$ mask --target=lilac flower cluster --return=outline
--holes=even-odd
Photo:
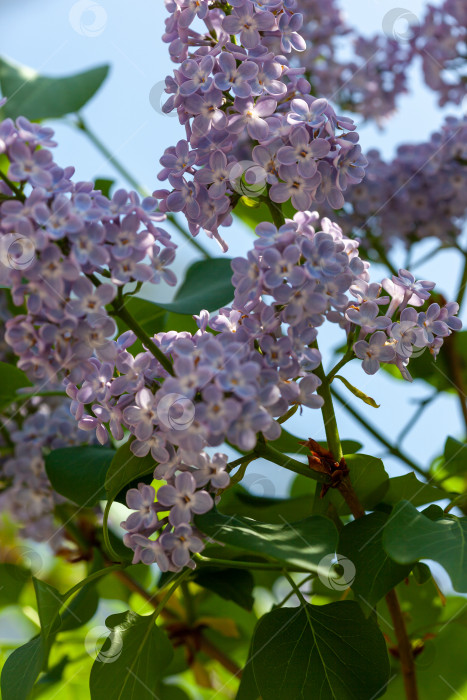
[[[369,38],[358,35],[357,29],[347,24],[335,0],[307,0],[299,5],[304,17],[302,33],[308,47],[298,58],[299,65],[304,67],[313,92],[336,102],[340,108],[362,115],[365,119],[373,119],[379,124],[395,111],[398,95],[407,92],[407,68],[412,55],[410,46],[384,34],[380,34]],[[343,58],[349,54],[351,58]]]
[[[156,468],[154,478],[163,478],[168,482],[159,487],[157,493],[157,503],[155,489],[151,486],[139,484],[137,489],[129,489],[127,496],[127,505],[134,511],[121,525],[127,532],[124,537],[124,543],[134,551],[133,563],[141,562],[148,564],[156,563],[161,571],[177,571],[186,566],[194,568],[195,564],[191,558],[191,554],[201,552],[204,548],[203,535],[192,523],[193,516],[205,513],[213,507],[216,491],[227,487],[229,483],[229,476],[226,470],[227,456],[218,452],[211,457],[202,451],[195,455],[186,454],[180,449],[174,459]],[[155,533],[157,538],[150,539]]]
[[[20,359],[18,365],[35,380],[52,381],[57,374],[68,373],[77,381],[93,370],[92,356],[108,359],[116,356],[118,345],[112,340],[117,327],[104,308],[125,284],[164,281],[174,286],[176,278],[168,267],[174,259],[175,247],[167,233],[158,225],[165,217],[156,211],[157,201],[150,197],[141,201],[135,192],[117,191],[110,200],[94,189],[92,183],[72,181],[73,168],[61,169],[54,161],[49,148],[54,145],[52,130],[19,117],[16,124],[8,118],[0,124],[0,152],[9,160],[7,179],[0,182],[0,192],[3,201],[0,207],[0,282],[10,288],[14,305],[25,305],[27,311],[6,322],[6,339]],[[96,274],[105,280],[101,285]]]
[[[426,84],[439,95],[439,103],[442,107],[447,103],[461,104],[467,94],[467,8],[463,0],[446,0],[440,6],[428,5],[426,14],[421,25],[415,33],[411,42],[414,54],[419,56],[422,62],[423,71]]]
[[[404,144],[398,148],[396,158],[386,163],[375,149],[366,154],[369,162],[364,181],[349,191],[348,205],[340,220],[346,231],[354,230],[358,236],[369,229],[385,248],[389,248],[396,239],[402,239],[407,247],[417,240],[435,236],[445,244],[452,245],[461,234],[467,211],[464,193],[467,185],[467,119],[448,117],[440,131],[433,134],[428,142],[416,145]]]
[[[66,500],[52,489],[45,470],[44,453],[52,449],[88,444],[95,441],[94,436],[80,429],[70,412],[70,400],[58,397],[45,399],[38,396],[29,399],[23,406],[15,411],[14,417],[4,414],[0,418],[3,425],[8,432],[10,445],[4,447],[5,454],[0,460],[0,480],[2,487],[0,494],[0,510],[10,513],[14,521],[21,525],[20,535],[37,541],[48,542],[54,547],[59,547],[63,541],[63,532],[54,521],[54,507]]]
[[[231,224],[230,212],[241,194],[245,194],[244,183],[255,186],[253,197],[268,189],[272,202],[282,203],[290,200],[296,209],[307,210],[313,201],[327,200],[333,208],[341,208],[344,202],[342,192],[363,179],[366,162],[357,143],[358,139],[352,119],[338,117],[327,101],[312,96],[310,82],[303,76],[305,68],[293,68],[285,55],[293,50],[302,51],[306,45],[299,32],[304,18],[296,10],[296,0],[275,0],[265,3],[235,0],[221,10],[216,2],[175,2],[171,0],[165,3],[172,15],[167,19],[164,40],[169,43],[170,57],[181,65],[166,82],[169,99],[164,107],[166,113],[176,109],[180,121],[186,127],[186,139],[167,149],[161,160],[160,180],[168,179],[172,189],[155,191],[154,195],[161,199],[161,211],[184,212],[193,236],[202,228],[226,247],[218,232],[219,226]],[[206,31],[200,34],[191,25],[195,18],[204,22]],[[246,144],[253,160],[243,163],[240,155]],[[278,43],[277,51],[269,49],[273,42]],[[240,46],[233,39],[239,34]]]
[[[273,297],[272,305],[266,307],[271,318],[288,326],[286,338],[271,340],[269,328],[256,327],[257,344],[266,355],[272,352],[278,365],[292,348],[302,370],[312,370],[320,361],[320,354],[309,348],[317,338],[318,328],[326,320],[339,324],[351,339],[359,337],[353,347],[357,357],[363,360],[362,367],[369,374],[375,374],[382,362],[396,364],[404,378],[411,381],[407,365],[415,349],[428,348],[433,356],[437,355],[445,337],[463,326],[456,316],[459,308],[455,302],[449,303],[442,308],[436,303],[429,305],[426,311],[417,313],[413,307],[422,306],[429,298],[434,282],[417,281],[409,271],[402,270],[390,280],[386,278],[381,284],[369,282],[368,263],[364,263],[358,255],[358,242],[343,235],[341,229],[328,219],[321,220],[321,230],[316,231],[314,226],[318,221],[318,213],[302,212],[277,229],[274,225],[265,223],[259,225],[256,230],[259,237],[248,257],[235,259],[233,265],[236,290],[234,307],[245,315],[255,311],[258,303],[264,316],[262,296]],[[301,402],[307,405],[318,405],[319,397],[313,396],[306,399],[313,375],[309,375],[300,383]],[[380,296],[383,288],[390,296]],[[249,319],[243,321],[244,328]]]
[[[355,327],[359,328],[359,339],[353,346],[356,356],[363,360],[362,367],[367,374],[374,374],[380,369],[380,363],[396,364],[405,380],[412,381],[407,365],[416,351],[419,355],[426,348],[435,359],[446,337],[462,328],[462,321],[456,316],[460,306],[455,302],[449,302],[442,307],[437,303],[432,303],[427,306],[426,311],[417,312],[414,307],[421,307],[430,299],[430,292],[435,286],[434,282],[423,280],[417,281],[408,270],[400,270],[398,275],[382,281],[382,287],[391,297],[388,307],[380,315],[381,307],[389,302],[389,296],[380,296],[381,285],[370,285],[366,287],[358,284],[350,288],[350,292],[357,298],[358,306],[351,304],[345,314],[345,318]]]

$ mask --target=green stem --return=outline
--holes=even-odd
[[[326,377],[328,383],[331,384],[334,378],[341,368],[351,361],[355,356],[354,352],[352,348],[348,348],[346,352],[342,358],[329,372]]]
[[[464,264],[456,300],[460,307],[462,305],[465,295],[467,284],[467,252],[463,251],[464,257]]]
[[[285,220],[282,210],[281,205],[273,202],[266,196],[260,198],[268,207],[275,225],[278,228],[283,225]]]
[[[164,596],[160,602],[157,606],[152,616],[155,621],[164,608],[169,600],[180,585],[191,573],[191,569],[188,568],[178,577],[172,586]]]
[[[136,179],[126,168],[110,151],[104,143],[99,138],[88,126],[80,114],[76,114],[77,121],[72,124],[79,130],[83,132],[96,148],[107,160],[124,179],[143,197],[149,196],[150,194]]]
[[[0,170],[0,177],[7,185],[20,201],[23,202],[27,199],[26,198],[23,192]]]
[[[275,608],[279,608],[283,606],[295,593],[294,587],[285,597],[280,603],[275,606]],[[297,586],[297,588],[299,588],[306,583],[316,577],[315,573],[311,574],[310,574],[300,581],[300,582]]]
[[[120,306],[117,302],[113,301],[111,304],[114,310],[114,314],[117,316],[132,330],[151,353],[159,362],[170,375],[174,376],[174,371],[171,362],[157,346],[154,342],[128,311],[124,306]]]
[[[307,603],[299,588],[295,582],[285,569],[283,569],[283,573],[285,577],[291,586],[293,591],[297,596],[299,599],[302,606],[305,607],[307,606]]]
[[[257,456],[266,458],[270,461],[291,471],[321,483],[330,483],[330,478],[325,474],[312,470],[306,465],[282,453],[266,444],[265,442],[259,441],[254,451]]]
[[[67,591],[62,597],[64,602],[85,585],[108,574],[121,569],[126,565],[119,564],[115,564],[107,567],[104,569],[95,572],[84,579]]]
[[[321,380],[321,384],[316,392],[322,397],[324,402],[321,410],[323,418],[328,448],[333,455],[335,460],[339,462],[343,456],[343,453],[338,430],[329,381],[325,374],[322,363],[314,371],[317,376]]]

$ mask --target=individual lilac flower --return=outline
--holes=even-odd
[[[162,180],[166,179],[170,174],[176,177],[182,175],[194,165],[198,156],[195,151],[189,149],[189,143],[185,140],[180,140],[177,144],[175,148],[167,149],[164,155],[161,157],[160,162],[165,168],[158,174],[158,179]]]
[[[342,149],[334,160],[334,164],[337,171],[337,176],[336,183],[341,190],[346,191],[348,184],[358,184],[364,178],[365,172],[365,168],[368,163],[367,158],[362,154],[360,145],[356,145],[346,150]]]
[[[160,283],[162,280],[171,286],[175,286],[177,282],[177,278],[174,272],[167,267],[173,263],[176,254],[174,248],[164,248],[161,252],[160,246],[154,246],[151,256],[151,261],[154,272],[150,281],[154,284]]]
[[[52,176],[50,171],[53,161],[51,152],[45,149],[33,151],[20,141],[15,141],[9,149],[9,155],[12,161],[9,168],[8,177],[14,181],[28,181],[34,186],[47,188],[52,185]]]
[[[304,98],[297,98],[292,100],[289,112],[287,116],[288,123],[294,125],[305,125],[314,129],[323,125],[325,121],[326,117],[324,113],[329,104],[324,98],[316,99],[306,95]]]
[[[278,27],[281,34],[281,48],[286,53],[290,53],[294,49],[297,51],[304,51],[306,48],[306,43],[304,39],[298,32],[302,26],[303,22],[303,15],[296,13],[289,15],[284,12],[280,17]]]
[[[331,208],[338,210],[344,206],[345,200],[340,189],[339,188],[336,183],[336,170],[326,161],[320,161],[318,165],[318,170],[321,176],[321,182],[315,196],[317,202],[327,201]]]
[[[232,398],[225,398],[223,392],[220,388],[210,384],[202,391],[202,401],[196,407],[196,416],[200,421],[208,426],[211,438],[210,443],[218,442],[218,435],[222,443],[227,426],[237,418],[241,411],[241,404],[236,400]]]
[[[155,397],[148,388],[144,388],[137,392],[135,399],[136,405],[127,407],[123,412],[124,418],[133,429],[134,434],[138,440],[146,440],[150,438],[154,430],[155,425],[157,421],[157,411],[155,405]]]
[[[198,486],[204,486],[210,482],[211,486],[215,489],[226,489],[230,482],[230,476],[226,470],[227,460],[227,455],[220,453],[216,453],[211,457],[205,453],[201,453],[196,461],[197,468],[193,475]]]
[[[213,128],[218,130],[225,128],[227,121],[225,114],[219,108],[222,103],[223,98],[222,91],[215,89],[210,89],[209,92],[202,95],[194,94],[185,99],[184,105],[186,110],[190,113],[195,115],[192,126],[194,133],[202,134],[206,134]]]
[[[300,380],[299,387],[300,392],[296,402],[314,409],[321,408],[324,402],[323,398],[316,393],[317,389],[321,384],[321,380],[315,374],[307,374],[304,378]]]
[[[164,533],[160,538],[160,542],[170,557],[175,567],[180,568],[190,565],[190,557],[191,553],[199,553],[204,549],[204,545],[201,539],[193,534],[192,528],[186,524],[181,524],[176,527],[174,531],[170,533]],[[192,564],[194,569],[194,562]]]
[[[229,52],[222,52],[219,57],[218,62],[221,72],[217,73],[214,78],[214,82],[217,88],[223,91],[231,91],[236,97],[245,98],[249,97],[252,93],[250,82],[254,79],[258,72],[258,65],[251,61],[243,61],[238,67],[234,57]]]
[[[389,303],[389,296],[380,296],[382,288],[381,284],[377,283],[372,283],[370,284],[361,279],[357,279],[350,287],[349,291],[354,296],[355,296],[359,304],[368,301],[372,301],[379,305],[384,305]]]
[[[260,66],[255,78],[250,82],[252,93],[255,95],[261,95],[265,93],[269,94],[273,97],[278,98],[282,97],[287,91],[287,87],[285,83],[279,79],[282,77],[282,69],[280,64],[274,60],[267,60]]]
[[[155,503],[155,491],[152,486],[140,483],[137,488],[132,488],[127,491],[126,498],[126,503],[128,508],[136,512],[130,514],[122,527],[128,531],[134,531],[151,529],[157,524],[157,513]]]
[[[261,38],[259,32],[273,29],[276,22],[274,15],[270,11],[255,12],[254,5],[248,0],[243,5],[234,9],[233,13],[227,16],[223,21],[222,28],[230,35],[240,34],[240,44],[247,49],[254,49],[260,42]]]
[[[444,322],[450,330],[457,331],[461,330],[463,325],[461,320],[456,316],[459,310],[459,304],[456,302],[448,302],[441,310],[439,315],[438,320]]]
[[[201,61],[197,61],[190,59],[185,60],[180,67],[181,72],[188,80],[182,83],[179,90],[180,94],[185,97],[193,94],[199,90],[203,92],[208,91],[212,83],[212,77],[210,77],[214,66],[214,58],[210,55],[202,57]]]
[[[299,175],[305,178],[310,178],[316,173],[317,167],[316,159],[325,157],[329,152],[330,148],[330,144],[327,140],[319,138],[310,142],[309,132],[304,128],[300,127],[292,130],[289,137],[291,146],[285,146],[279,149],[277,153],[277,158],[280,163],[286,165],[297,165]]]
[[[280,165],[279,172],[281,178],[284,182],[277,183],[272,186],[269,193],[270,199],[274,202],[282,203],[290,199],[294,208],[301,211],[308,209],[311,204],[312,198],[321,180],[321,176],[317,172],[310,178],[305,178],[300,175],[295,165]]]
[[[73,213],[73,208],[69,199],[64,195],[58,195],[52,202],[50,209],[46,204],[40,203],[34,207],[34,215],[37,222],[46,228],[53,238],[59,239],[68,233],[77,233],[84,228],[84,222],[80,217]]]
[[[181,178],[171,182],[176,189],[167,197],[167,205],[170,211],[176,212],[184,210],[187,215],[190,219],[198,219],[200,212],[200,207],[197,199],[199,191],[198,185],[194,182],[188,182],[183,178]]]
[[[218,199],[224,195],[229,184],[230,176],[230,168],[228,164],[226,155],[221,150],[216,150],[210,155],[209,162],[209,167],[206,166],[196,171],[194,178],[197,183],[203,185],[211,185],[209,188],[209,197],[213,199]]]
[[[144,457],[150,452],[153,459],[160,463],[166,463],[169,459],[169,453],[166,448],[167,444],[166,437],[163,433],[156,431],[147,439],[143,440],[135,440],[130,443],[130,451],[138,457]]]
[[[401,269],[399,272],[398,276],[393,275],[392,279],[395,285],[401,287],[403,290],[406,296],[409,291],[411,294],[409,303],[413,306],[412,295],[418,297],[419,301],[424,301],[429,298],[430,292],[435,286],[434,282],[423,280],[416,281],[415,277],[409,271]]]
[[[99,313],[104,314],[105,310],[104,307],[114,299],[116,294],[116,287],[110,284],[103,284],[96,288],[86,277],[80,277],[73,285],[72,290],[78,299],[72,299],[68,304],[68,310],[73,314],[80,316],[86,316]]]
[[[189,27],[196,17],[201,20],[205,18],[209,11],[209,5],[208,0],[175,0],[180,7],[181,11],[178,19],[178,23],[181,28],[185,28]]]
[[[362,327],[362,331],[368,333],[375,331],[377,329],[382,329],[386,328],[390,325],[391,321],[387,316],[378,316],[379,312],[378,304],[370,301],[362,303],[359,308],[351,307],[347,310],[345,316],[350,322]]]
[[[364,340],[359,340],[354,346],[354,351],[357,357],[363,360],[362,367],[366,373],[371,375],[376,373],[379,369],[381,362],[392,362],[395,358],[395,351],[393,345],[390,344],[386,335],[383,331],[378,331],[373,334],[368,342]]]
[[[256,380],[260,371],[260,366],[254,362],[248,362],[241,364],[234,361],[230,361],[224,370],[216,376],[216,383],[225,391],[233,392],[237,396],[242,399],[252,398],[256,392]]]
[[[392,280],[385,278],[382,282],[382,286],[392,297],[387,313],[388,316],[392,316],[395,310],[400,307],[401,312],[408,304],[412,306],[422,306],[425,300],[429,298],[430,292],[434,287],[436,283],[426,280],[416,281],[415,278],[409,271],[400,269],[398,276],[393,275]]]
[[[274,113],[277,105],[276,101],[272,98],[267,97],[261,98],[255,103],[253,99],[236,97],[234,103],[233,108],[236,112],[229,118],[229,127],[234,133],[238,133],[246,129],[251,138],[257,140],[262,140],[266,138],[268,134],[269,128],[265,118]]]
[[[400,322],[394,323],[388,330],[390,337],[394,339],[395,343],[394,347],[396,354],[406,360],[411,357],[414,346],[423,347],[427,344],[422,335],[418,323],[418,314],[413,307],[407,307],[400,313]]]
[[[263,260],[266,264],[268,268],[264,276],[264,283],[269,287],[273,288],[282,284],[286,278],[290,285],[299,286],[303,283],[305,277],[305,272],[304,268],[297,265],[301,255],[300,248],[296,245],[289,245],[281,254],[276,248],[266,248],[263,253]]]
[[[133,559],[133,563],[137,563],[140,561],[146,565],[150,565],[156,563],[159,568],[162,572],[168,571],[170,567],[170,562],[160,542],[160,538],[157,540],[151,540],[143,535],[136,533],[127,533],[124,537],[124,543],[135,551],[135,555]]]
[[[189,472],[181,472],[175,478],[175,486],[168,484],[160,487],[158,491],[158,502],[163,506],[170,508],[169,521],[175,527],[184,523],[189,523],[192,518],[192,514],[203,514],[210,510],[214,505],[211,497],[205,490],[197,491],[195,478]]]
[[[447,325],[444,321],[440,320],[441,308],[437,302],[429,305],[426,313],[421,311],[418,315],[418,326],[420,327],[422,335],[426,343],[427,344],[431,344],[436,336],[445,337],[451,334]]]

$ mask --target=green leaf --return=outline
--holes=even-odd
[[[199,314],[200,310],[205,309],[212,312],[230,303],[234,295],[234,289],[231,283],[231,278],[233,273],[230,264],[232,259],[223,257],[206,260],[197,261],[188,268],[184,281],[177,291],[173,303],[157,303],[160,308],[180,314],[188,315]]]
[[[36,595],[39,616],[41,627],[41,634],[45,641],[50,634],[56,631],[60,624],[59,610],[63,604],[64,599],[57,589],[46,582],[33,577],[34,588]]]
[[[432,520],[416,510],[414,506],[406,500],[396,505],[384,531],[383,542],[384,548],[392,559],[401,564],[414,563],[421,559],[431,559],[443,566],[449,575],[454,589],[460,592],[467,592],[467,555],[466,551],[467,523],[467,518],[457,518],[451,515]]]
[[[205,566],[201,566],[193,573],[193,579],[197,585],[201,586],[210,590],[227,600],[231,600],[247,610],[251,611],[254,603],[253,593],[254,583],[254,579],[251,573],[246,570],[230,568],[222,569],[217,567]]]
[[[179,687],[173,685],[163,684],[157,688],[157,694],[153,697],[161,700],[191,700],[191,699],[184,690]]]
[[[3,700],[27,700],[28,697],[41,670],[46,656],[46,654],[41,636],[37,636],[11,653],[4,664],[1,676],[1,691]]]
[[[413,574],[414,578],[419,585],[422,585],[428,582],[432,577],[430,567],[426,564],[422,562],[418,562],[413,569]]]
[[[292,520],[303,519],[312,515],[313,502],[309,495],[310,491],[301,497],[284,499],[272,497],[263,497],[252,495],[240,485],[229,489],[223,494],[219,507],[222,513],[229,515],[243,515],[264,522],[281,524],[286,520]],[[307,481],[311,481],[313,486],[317,483],[305,477],[302,478]]]
[[[227,516],[213,510],[204,515],[195,517],[196,526],[203,532],[224,544],[286,563],[291,566],[298,566],[310,571],[317,571],[319,564],[323,557],[336,550],[337,538],[337,530],[331,520],[323,517],[315,516],[294,523],[273,524],[257,522],[251,519],[237,516]]]
[[[30,572],[22,566],[8,563],[0,563],[0,606],[4,606],[11,605],[17,602],[26,582],[30,576]]]
[[[93,617],[97,610],[99,602],[99,595],[93,582],[88,585],[85,585],[70,602],[61,615],[61,621],[60,632],[68,631],[76,629],[84,625]]]
[[[388,487],[389,480],[382,461],[378,458],[369,455],[359,454],[344,455],[349,470],[351,482],[359,500],[366,509],[372,509],[383,499]],[[340,494],[336,489],[329,490],[329,498],[335,505],[339,514],[341,515],[350,513],[349,508]]]
[[[134,480],[145,475],[152,474],[157,464],[150,454],[143,458],[135,456],[130,449],[130,441],[120,447],[115,453],[106,474],[105,481],[105,490],[109,501],[117,500],[118,502],[125,503],[126,487]]]
[[[69,656],[65,655],[61,660],[51,667],[47,672],[43,674],[34,687],[34,690],[32,696],[35,699],[40,696],[45,692],[46,692],[52,687],[63,680],[64,671],[70,660]]]
[[[415,506],[419,506],[428,503],[446,498],[446,493],[431,484],[427,484],[418,480],[414,473],[410,473],[397,477],[389,478],[389,487],[383,498],[383,502],[390,505],[394,505],[402,500],[410,501]]]
[[[93,96],[107,77],[109,70],[109,65],[99,66],[81,73],[59,78],[42,76],[31,68],[14,63],[2,58],[0,62],[0,86],[3,96],[9,99],[2,109],[4,116],[15,119],[21,115],[33,121],[38,121],[46,119],[59,119],[69,114],[78,112]]]
[[[409,576],[412,567],[406,564],[402,565],[392,561],[384,549],[382,541],[384,528],[389,518],[387,514],[380,512],[374,512],[349,523],[341,530],[338,548],[339,554],[350,561],[343,560],[339,562],[343,567],[342,586],[339,584],[339,590],[343,590],[346,583],[351,586],[357,600],[361,603],[363,611],[366,617],[371,613],[374,605],[385,595],[400,582]]]
[[[167,315],[167,311],[155,303],[136,296],[133,296],[126,299],[125,304],[125,308],[144,330],[152,336],[163,329]],[[129,329],[121,319],[116,318],[119,330],[122,333]]]
[[[340,375],[335,375],[334,379],[335,378],[340,380],[353,395],[360,399],[365,403],[375,408],[379,408],[380,406],[373,398],[367,395],[363,392],[351,384],[347,379]]]
[[[275,609],[260,619],[255,631],[252,644],[252,665],[257,686],[263,700],[303,700],[307,698],[315,698],[343,700],[373,700],[384,694],[389,677],[389,664],[385,641],[374,620],[365,618],[358,604],[353,601],[344,601],[320,606],[308,605],[298,608],[287,608]]]
[[[444,447],[444,458],[441,467],[442,471],[448,476],[455,476],[461,474],[465,474],[467,471],[467,444],[460,442],[452,437],[448,437]]]
[[[141,616],[131,611],[112,615],[106,621],[106,625],[111,631],[91,669],[90,684],[91,700],[154,700],[156,690],[165,670],[173,656],[173,649],[164,631],[155,625],[153,615]]]
[[[92,507],[105,498],[106,494],[104,486],[107,472],[116,453],[115,450],[96,446],[77,446],[53,450],[45,459],[46,472],[54,489],[59,493],[80,506]]]
[[[115,180],[107,178],[97,178],[94,182],[94,190],[100,190],[103,195],[111,199],[111,190],[114,184],[115,184]]]
[[[0,384],[1,388],[0,405],[0,411],[7,407],[17,399],[18,397],[17,391],[22,388],[31,387],[32,385],[25,373],[14,365],[4,362],[0,362]]]
[[[251,658],[251,649],[247,661],[243,669],[242,674],[241,681],[235,700],[258,700],[260,696],[256,683]]]

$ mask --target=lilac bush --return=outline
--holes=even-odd
[[[186,666],[218,694],[225,679],[205,680],[197,654],[205,654],[237,677],[242,669],[205,632],[206,628],[246,642],[239,698],[273,700],[321,696],[370,699],[383,696],[391,680],[387,650],[396,662],[408,700],[417,700],[414,658],[434,634],[411,628],[399,604],[395,589],[432,580],[421,558],[440,563],[451,576],[454,591],[466,593],[464,520],[450,511],[466,509],[460,467],[465,444],[446,442],[445,452],[428,471],[402,452],[401,439],[389,440],[340,395],[335,380],[367,405],[379,405],[340,373],[353,360],[363,381],[381,371],[409,381],[421,377],[443,392],[455,388],[467,426],[460,312],[467,275],[466,266],[455,302],[444,298],[433,282],[390,260],[396,239],[409,251],[422,239],[435,236],[442,247],[460,250],[464,213],[466,119],[450,117],[428,143],[402,145],[390,163],[373,149],[364,155],[351,113],[382,125],[408,87],[407,70],[417,55],[437,54],[438,69],[423,57],[424,78],[443,104],[463,101],[465,80],[449,81],[449,70],[466,62],[458,52],[465,39],[461,4],[447,0],[441,10],[430,6],[417,27],[400,36],[386,15],[380,36],[365,38],[347,25],[334,1],[252,0],[167,0],[164,39],[176,68],[166,79],[165,115],[175,111],[185,136],[162,153],[158,180],[169,184],[147,196],[119,188],[108,197],[97,183],[75,181],[73,167],[62,168],[55,161],[53,130],[22,115],[0,121],[0,286],[0,379],[6,386],[0,401],[0,504],[20,525],[20,536],[51,545],[60,557],[89,564],[88,576],[64,594],[35,578],[41,634],[29,642],[28,654],[39,662],[24,673],[28,687],[17,692],[17,668],[26,666],[20,648],[5,665],[1,688],[5,700],[26,700],[42,670],[54,677],[46,662],[55,636],[75,628],[66,615],[87,617],[94,582],[110,573],[155,609],[153,615],[113,614],[107,621],[111,633],[91,670],[91,699],[134,696],[137,680],[152,697],[165,697],[172,646],[184,646]],[[202,596],[208,591],[252,612],[254,585],[278,589],[278,579],[290,592],[245,633],[248,624],[205,614]],[[412,470],[390,480],[381,460],[340,439],[334,405],[337,398],[388,451]],[[250,463],[260,458],[299,475],[287,499],[252,496],[240,484]],[[170,303],[159,301],[155,285],[178,286],[173,268],[178,248],[165,228],[169,219],[208,260],[192,264]],[[198,240],[215,238],[225,254],[236,217],[243,217],[254,231],[251,245],[230,261],[229,286],[222,257],[211,259]],[[326,441],[317,442],[315,420],[302,441],[287,432],[282,424],[307,409],[322,417]],[[334,367],[324,351],[327,332],[340,339]],[[108,516],[115,501],[128,507],[119,528]],[[158,591],[146,591],[140,579],[157,568]],[[376,624],[388,614],[395,641]],[[343,59],[338,42],[351,38],[353,48]],[[433,502],[448,500],[444,511]]]

